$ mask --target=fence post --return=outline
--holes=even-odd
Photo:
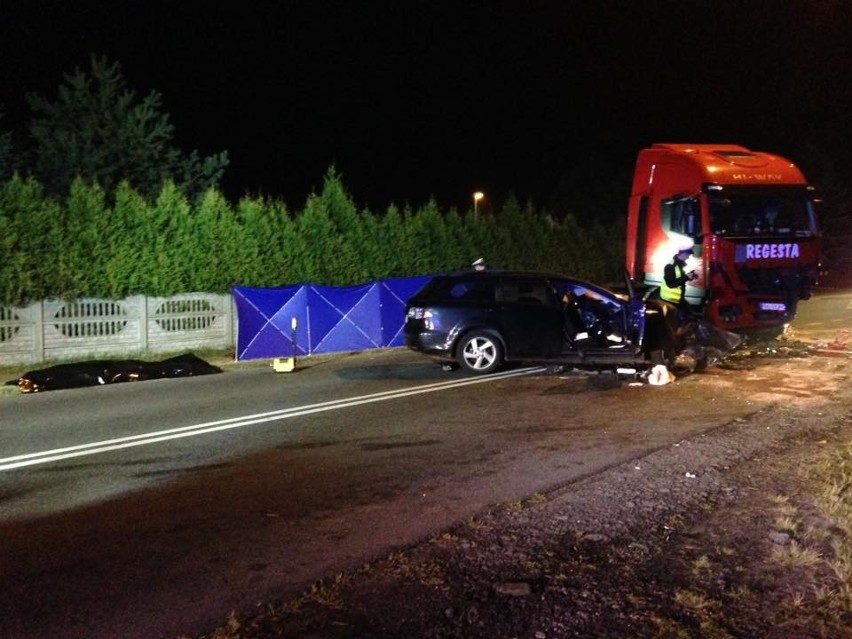
[[[33,330],[33,348],[35,361],[42,362],[45,360],[44,325],[44,299],[33,304],[33,319],[34,323]]]
[[[224,328],[226,344],[226,348],[231,348],[234,342],[234,311],[235,303],[233,300],[233,295],[222,295],[220,302],[222,307],[225,311],[224,320]]]
[[[148,310],[148,295],[139,295],[135,297],[138,299],[139,317],[139,331],[140,351],[144,353],[148,351],[149,337]]]

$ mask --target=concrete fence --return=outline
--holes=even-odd
[[[80,299],[72,301],[50,300],[36,302],[24,307],[0,306],[0,366],[97,357],[129,357],[146,353],[163,353],[199,349],[226,349],[235,347],[237,325],[235,308],[231,295],[217,295],[202,293],[190,293],[169,297],[132,296],[122,300]]]

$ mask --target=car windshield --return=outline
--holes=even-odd
[[[817,233],[816,203],[804,188],[788,189],[766,189],[757,187],[737,189],[726,188],[718,193],[712,192],[708,193],[711,231],[719,235],[747,235],[762,234],[808,236]]]

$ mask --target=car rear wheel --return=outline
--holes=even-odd
[[[502,363],[502,348],[498,340],[491,334],[480,332],[474,332],[464,337],[459,345],[457,353],[457,358],[461,366],[468,371],[479,374],[491,373]]]

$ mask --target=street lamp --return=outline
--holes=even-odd
[[[474,218],[476,219],[478,215],[478,202],[484,198],[484,192],[478,191],[473,193],[474,211]]]

